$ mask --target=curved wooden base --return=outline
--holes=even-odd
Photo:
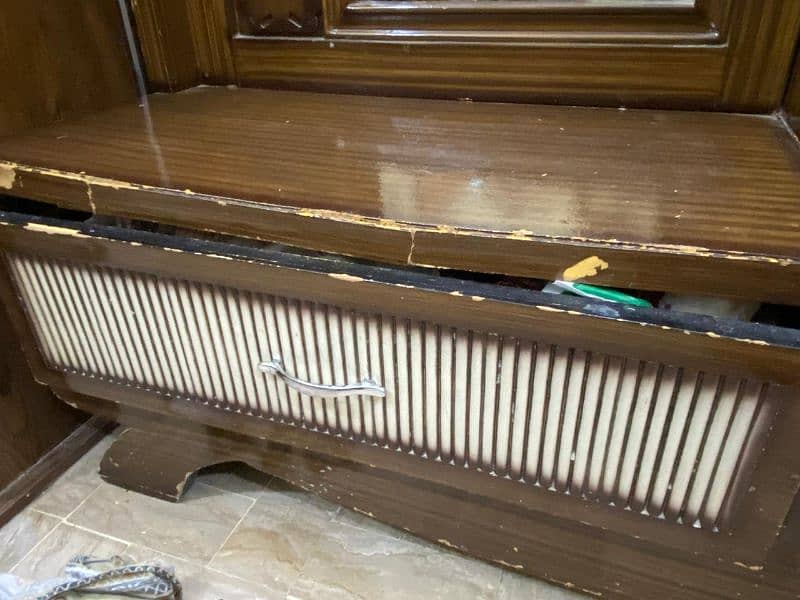
[[[241,462],[287,481],[300,488],[431,541],[517,572],[531,575],[596,596],[621,598],[674,597],[700,599],[733,597],[746,598],[791,598],[796,594],[797,576],[780,567],[758,572],[668,550],[640,540],[632,540],[519,507],[509,507],[463,491],[376,467],[196,424],[146,420],[130,415],[119,415],[134,428],[125,429],[103,458],[100,473],[106,481],[129,489],[174,502],[180,500],[196,472],[203,467],[226,462]]]
[[[187,490],[196,472],[205,467],[220,463],[239,460],[232,456],[186,439],[168,436],[133,428],[129,428],[124,430],[106,452],[100,464],[100,475],[107,482],[127,489],[172,502],[179,502]]]

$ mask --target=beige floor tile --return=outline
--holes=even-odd
[[[53,529],[60,523],[59,519],[30,509],[26,509],[18,514],[5,525],[0,531],[0,572],[7,572]]]
[[[128,547],[127,542],[113,540],[63,523],[60,524],[35,547],[19,564],[12,572],[17,575],[28,580],[39,580],[58,576],[62,573],[64,567],[71,558],[81,554],[105,558],[120,554]]]
[[[170,503],[104,483],[70,517],[69,522],[109,535],[147,546],[166,553],[194,560],[207,561],[212,557],[254,501],[246,497],[228,493],[197,483],[191,487],[181,503]]]
[[[205,469],[197,475],[195,481],[216,487],[223,490],[245,495],[252,498],[258,498],[266,489],[272,477],[241,463],[227,463]]]
[[[54,515],[65,517],[77,507],[102,481],[98,472],[101,459],[108,448],[115,439],[115,435],[111,434],[102,439],[77,462],[61,476],[42,494],[31,504],[32,508]]]
[[[501,583],[501,590],[500,600],[584,600],[587,596],[544,581],[505,571]]]
[[[339,509],[334,505],[317,500],[314,496],[293,490],[281,491],[269,489],[256,503],[209,565],[216,570],[265,585],[272,591],[286,594],[296,582],[307,560]]]
[[[313,598],[324,592],[333,596],[359,598],[403,599],[412,597],[445,598],[495,599],[499,596],[502,570],[419,541],[365,517],[359,518],[350,515],[333,520],[328,527],[320,531],[299,578],[290,593],[297,598]]]
[[[183,597],[187,600],[275,600],[285,598],[284,594],[274,592],[263,586],[232,577],[212,570],[202,565],[160,553],[144,547],[133,545],[126,551],[125,556],[136,562],[155,562],[162,565],[173,567],[183,590]]]

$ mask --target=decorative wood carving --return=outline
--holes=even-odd
[[[242,35],[267,37],[274,36],[310,36],[319,35],[322,31],[322,5],[321,0],[237,0],[236,5],[236,12],[237,32]]]

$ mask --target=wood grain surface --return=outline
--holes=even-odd
[[[578,260],[596,254],[610,264],[591,281],[604,284],[794,301],[800,299],[800,203],[799,152],[791,132],[776,117],[762,116],[475,103],[219,88],[197,88],[177,94],[150,97],[150,122],[138,106],[122,107],[6,140],[0,146],[1,169],[9,192],[102,213],[169,222],[191,227],[276,240],[305,247],[393,262],[552,278]]]

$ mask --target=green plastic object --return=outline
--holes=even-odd
[[[652,304],[646,300],[612,289],[581,283],[574,283],[558,280],[550,284],[564,291],[584,297],[600,299],[615,302],[636,306],[645,307],[652,307]]]

